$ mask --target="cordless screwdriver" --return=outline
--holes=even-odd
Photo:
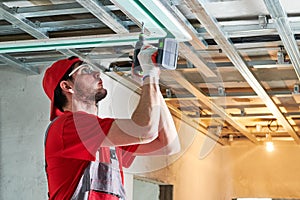
[[[178,43],[175,38],[171,38],[166,37],[164,38],[159,39],[158,46],[158,53],[156,59],[156,63],[161,69],[174,70],[176,69],[178,56]],[[139,35],[139,39],[136,43],[134,51],[133,62],[132,68],[135,75],[142,76],[142,69],[141,67],[137,56],[145,42],[144,31],[144,25],[142,22],[142,29],[140,34]]]

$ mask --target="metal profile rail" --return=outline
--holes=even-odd
[[[230,124],[236,129],[246,136],[249,140],[256,144],[258,144],[258,142],[254,135],[251,134],[247,129],[247,128],[236,121],[228,114],[226,112],[223,108],[217,105],[209,99],[206,95],[201,92],[194,86],[188,81],[179,74],[178,72],[174,71],[172,75],[177,82],[183,86],[195,96],[204,104],[208,107],[212,109],[213,113],[214,112]]]
[[[38,5],[26,7],[20,7],[16,8],[16,12],[20,14],[24,17],[29,18],[36,17],[51,16],[71,14],[77,14],[88,13],[88,11],[80,5],[77,3],[65,3],[61,4],[49,5],[36,6]],[[3,20],[2,16],[0,16],[0,19]]]
[[[44,39],[48,38],[48,36],[37,28],[34,23],[33,23],[15,12],[10,10],[7,6],[2,3],[0,3],[0,14],[2,17],[4,19],[22,30],[35,37]],[[21,70],[26,71],[33,74],[37,73],[33,70],[32,70],[27,66],[16,59],[13,58],[5,54],[2,54],[0,58],[6,63],[12,66],[16,67]]]
[[[171,104],[167,102],[166,102],[169,109],[173,116],[174,116],[180,119],[184,122],[186,123],[198,131],[215,141],[222,145],[229,145],[229,142],[223,139],[222,139],[216,135],[207,130],[207,129],[203,127],[198,124],[193,120],[192,119],[181,112],[175,107]]]
[[[181,12],[174,4],[170,4],[167,2],[162,1],[161,3],[164,5],[167,10],[175,16],[178,21],[186,30],[190,35],[192,39],[192,40],[189,41],[191,44],[195,49],[195,50],[206,49],[208,48],[208,44],[207,43],[203,38],[204,37],[199,36],[199,34],[195,28],[193,26]]]
[[[128,29],[123,26],[118,18],[104,6],[98,1],[92,0],[75,0],[84,7],[102,22],[108,26],[110,28],[117,33],[129,33]]]
[[[32,74],[34,75],[39,74],[38,70],[31,69],[27,64],[23,63],[19,60],[6,54],[0,54],[0,59],[11,66],[16,68],[27,73]]]
[[[26,32],[32,36],[33,36],[37,38],[42,39],[48,38],[48,37],[44,32],[40,31],[36,25],[32,22],[24,17],[20,15],[14,11],[10,10],[11,9],[2,3],[0,3],[0,14],[3,18],[4,19],[12,24]]]
[[[36,40],[17,41],[9,42],[0,42],[0,53],[24,52],[29,51],[38,51],[55,50],[59,50],[69,48],[74,48],[97,47],[106,47],[120,45],[118,46],[127,45],[134,45],[138,38],[136,33],[129,33],[127,34],[113,34],[103,35],[81,36],[77,37],[59,38],[38,39]],[[148,38],[147,40],[150,42],[157,42],[159,38]]]

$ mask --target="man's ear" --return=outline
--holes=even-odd
[[[73,88],[72,90],[72,85],[67,81],[61,81],[60,84],[60,86],[62,90],[63,91],[67,93],[74,93]]]

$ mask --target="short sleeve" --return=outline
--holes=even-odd
[[[136,151],[139,146],[139,144],[136,145],[125,146],[121,146],[120,148],[121,150],[122,162],[122,166],[126,168],[130,167],[130,166],[133,162],[135,158],[134,152]]]
[[[72,117],[66,118],[62,136],[63,144],[63,149],[62,156],[68,158],[80,159],[94,161],[96,152],[105,138],[108,133],[112,123],[115,119],[107,118],[102,119],[94,115],[89,114],[81,112],[76,112],[78,113],[73,113]]]

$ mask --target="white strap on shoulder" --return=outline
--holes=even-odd
[[[96,161],[100,162],[100,157],[99,148],[96,153]]]

